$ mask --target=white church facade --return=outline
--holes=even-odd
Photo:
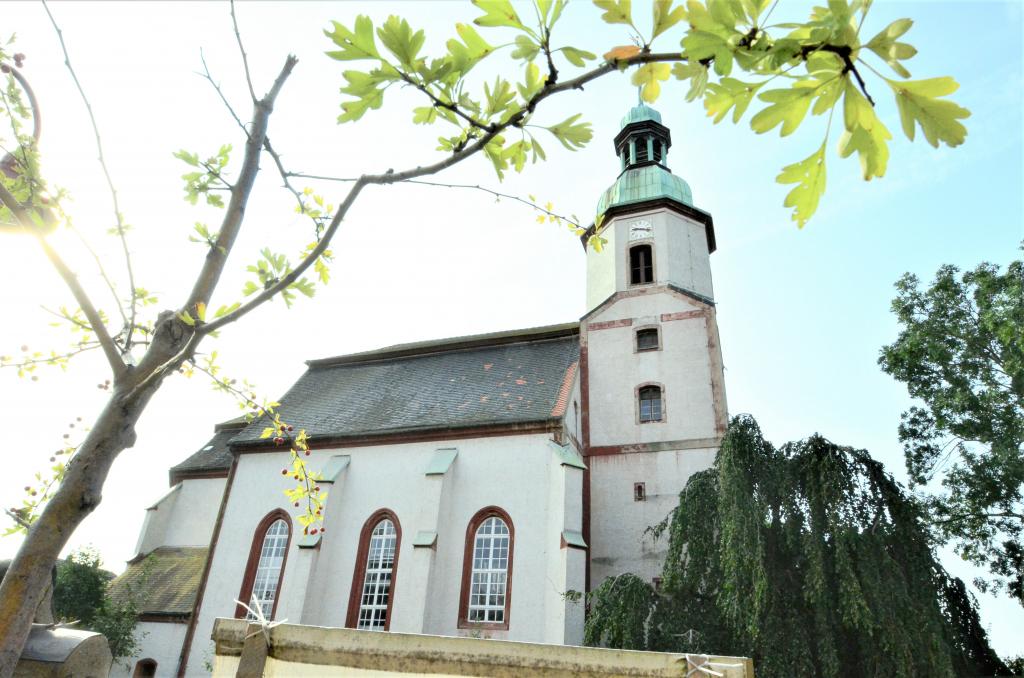
[[[607,241],[601,252],[587,247],[587,312],[580,321],[556,326],[403,345],[309,362],[306,372],[281,399],[281,418],[310,435],[310,468],[322,470],[328,495],[323,533],[304,535],[282,491],[281,474],[290,454],[260,437],[262,423],[221,423],[209,443],[170,471],[172,489],[148,509],[135,557],[114,589],[140,584],[141,653],[123,675],[203,675],[211,657],[210,636],[215,618],[246,615],[236,600],[257,601],[267,618],[312,625],[581,645],[585,606],[572,592],[592,591],[607,577],[629,571],[651,580],[659,574],[666,546],[644,534],[672,510],[690,475],[711,465],[726,426],[727,412],[710,265],[715,243],[712,216],[694,206],[688,185],[666,167],[671,136],[655,110],[641,105],[630,111],[614,141],[623,172],[600,199],[596,232]]]

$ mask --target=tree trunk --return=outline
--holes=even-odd
[[[151,398],[161,386],[164,376],[174,371],[186,357],[179,353],[192,336],[192,331],[177,320],[175,313],[164,313],[158,322],[152,345],[138,368],[119,385],[68,465],[64,479],[38,519],[34,522],[0,585],[0,678],[10,678],[17,664],[39,606],[47,594],[53,566],[70,537],[85,518],[101,503],[103,487],[112,464],[119,454],[135,443],[135,425]]]

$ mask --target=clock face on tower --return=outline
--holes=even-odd
[[[630,223],[630,240],[635,240],[652,237],[653,233],[652,226],[650,222],[646,220],[637,220]]]

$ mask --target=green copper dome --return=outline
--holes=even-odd
[[[693,201],[690,187],[683,179],[673,174],[667,167],[667,155],[671,142],[670,131],[661,123],[661,114],[643,103],[632,108],[622,120],[622,128],[614,140],[616,152],[620,159],[622,171],[615,183],[604,192],[598,203],[597,214],[602,215],[608,210],[615,207],[661,199],[669,199],[693,208]]]
[[[621,119],[620,129],[624,129],[629,124],[646,121],[653,121],[658,123],[662,123],[661,115],[654,109],[645,104],[641,104],[633,108]]]
[[[693,203],[691,189],[685,181],[659,165],[647,165],[642,167],[629,169],[622,173],[613,185],[604,192],[597,205],[597,214],[603,214],[611,207],[636,203],[662,198],[669,198],[693,208]]]

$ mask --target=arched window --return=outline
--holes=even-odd
[[[254,609],[258,606],[264,617],[269,620],[274,618],[281,583],[291,535],[291,519],[284,510],[275,510],[266,516],[260,523],[255,532],[238,600]],[[236,608],[235,618],[255,619],[254,615],[240,605]]]
[[[389,510],[383,509],[373,514],[362,529],[349,601],[347,627],[370,630],[389,630],[394,587],[401,536],[400,524],[395,514]]]
[[[639,419],[640,423],[663,421],[662,389],[658,386],[645,386],[638,389],[639,407]]]
[[[651,244],[642,244],[631,247],[629,251],[630,275],[630,284],[635,285],[653,282],[653,253]]]
[[[459,628],[509,629],[514,536],[514,530],[511,519],[504,510],[492,506],[479,511],[469,523],[464,558],[459,624]]]
[[[156,674],[157,664],[155,660],[148,658],[138,661],[133,671],[132,678],[155,678]]]

